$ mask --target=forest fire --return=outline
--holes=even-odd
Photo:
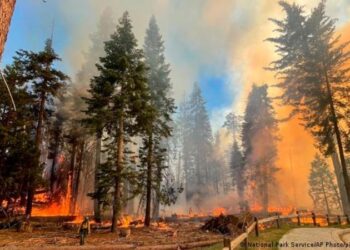
[[[227,210],[225,208],[221,207],[218,207],[214,209],[212,209],[214,210],[210,213],[214,216],[227,215]]]
[[[294,213],[295,212],[295,208],[292,206],[288,206],[282,207],[269,205],[267,211],[269,213],[276,213],[282,215],[289,215]],[[259,213],[263,212],[263,207],[260,205],[256,203],[255,204],[251,206],[250,210],[254,213]]]
[[[21,1],[0,0],[0,12],[4,21],[0,21],[0,127],[0,229],[9,234],[11,241],[0,237],[0,247],[16,246],[14,234],[42,239],[47,238],[47,242],[34,241],[29,244],[47,247],[57,244],[73,246],[79,244],[100,247],[109,244],[130,244],[132,248],[151,246],[161,250],[171,241],[171,249],[188,249],[179,245],[196,243],[198,239],[212,240],[247,236],[254,229],[259,236],[259,229],[281,229],[310,225],[316,231],[319,226],[339,226],[346,221],[350,226],[350,180],[346,170],[350,168],[350,82],[350,56],[348,44],[350,23],[346,14],[332,10],[339,7],[350,12],[348,1],[320,1],[315,7],[315,0],[265,1],[252,5],[243,0],[227,1],[167,1],[159,6],[158,0],[150,0],[140,5],[137,1],[93,1],[86,5],[83,0],[47,1],[30,8]],[[54,26],[50,35],[39,47],[35,38],[48,33],[37,29],[52,23],[44,13],[49,12],[54,9],[60,32]],[[20,18],[24,19],[31,32],[24,32]],[[24,15],[13,15],[17,4]],[[10,49],[4,51],[6,39]],[[201,22],[187,22],[198,18]],[[336,26],[338,18],[341,26]]]
[[[59,201],[50,202],[50,194],[48,193],[43,193],[37,194],[33,197],[35,202],[40,202],[41,204],[42,205],[33,207],[32,212],[32,216],[63,216],[72,215],[70,211],[71,207],[71,199],[72,191],[70,187],[70,185],[68,185],[67,191],[65,195],[60,197]],[[80,208],[79,210],[79,208],[76,204],[74,209],[75,213],[74,215],[79,215]],[[70,179],[68,179],[68,184],[70,181]]]
[[[129,215],[126,215],[122,216],[119,220],[119,224],[118,226],[122,228],[124,228],[129,227],[131,223],[133,220],[133,218]]]

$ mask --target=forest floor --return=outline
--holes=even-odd
[[[97,231],[93,231],[87,238],[85,246],[81,249],[136,249],[156,249],[149,246],[157,246],[157,249],[177,249],[179,245],[184,248],[191,248],[197,244],[202,250],[206,246],[212,245],[223,240],[223,236],[215,233],[205,232],[200,229],[203,223],[195,222],[181,222],[179,223],[168,223],[163,227],[152,226],[149,228],[140,227],[132,228],[130,236],[126,237],[119,237],[118,234],[110,233],[108,229],[101,229]],[[57,249],[75,249],[79,244],[79,237],[76,229],[65,229],[61,226],[51,226],[41,227],[34,227],[33,233],[23,232],[17,232],[13,229],[0,230],[0,249],[49,249],[53,247],[60,247]]]

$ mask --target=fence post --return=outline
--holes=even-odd
[[[254,220],[256,224],[255,225],[255,233],[256,237],[259,237],[259,229],[258,218],[256,217],[254,217]]]
[[[338,224],[341,225],[341,219],[340,215],[337,216]]]
[[[280,227],[280,217],[278,213],[276,213],[277,218],[276,221],[276,225],[279,230]]]
[[[350,224],[350,222],[348,214],[345,215],[347,224]]]
[[[228,247],[230,249],[228,250],[232,250],[231,247],[231,239],[226,237],[224,237],[223,240],[224,247]]]
[[[247,250],[248,250],[248,236],[247,229],[247,225],[244,225],[244,231],[246,234],[246,238],[244,240],[244,249]]]
[[[312,214],[313,225],[316,226],[317,226],[316,220],[316,216],[314,212],[312,212],[311,216]]]
[[[297,213],[297,223],[299,227],[301,225],[300,220],[300,216],[299,211],[295,212]]]
[[[329,216],[330,215],[326,214],[326,218],[328,226],[330,225],[330,221]]]

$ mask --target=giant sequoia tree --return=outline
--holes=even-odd
[[[267,212],[271,190],[271,186],[275,180],[275,174],[278,169],[275,164],[277,153],[276,143],[277,139],[276,133],[277,129],[277,122],[275,118],[275,113],[273,108],[271,99],[268,96],[268,89],[267,85],[258,86],[254,85],[250,93],[249,93],[247,105],[245,110],[242,133],[242,142],[244,150],[244,157],[245,167],[244,172],[247,178],[250,183],[250,187],[254,193],[258,203],[262,206],[264,211]]]
[[[277,86],[282,90],[281,100],[283,104],[293,106],[293,114],[299,114],[305,126],[314,136],[320,148],[324,155],[339,154],[342,174],[346,191],[346,196],[343,200],[343,208],[349,204],[350,192],[350,183],[344,153],[344,142],[341,135],[346,135],[349,119],[347,115],[349,104],[348,94],[350,86],[349,76],[350,68],[346,65],[350,57],[350,53],[344,50],[348,43],[340,44],[339,37],[335,35],[335,20],[325,15],[325,0],[321,2],[308,16],[304,14],[302,7],[282,1],[281,5],[286,14],[286,18],[281,20],[271,19],[277,25],[278,37],[267,39],[276,44],[276,50],[280,58],[272,63],[271,69],[278,73],[280,82]]]

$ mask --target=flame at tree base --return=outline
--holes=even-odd
[[[71,212],[72,208],[71,199],[72,201],[72,193],[71,186],[72,185],[68,184],[68,188],[65,196],[62,196],[59,201],[53,202],[50,203],[50,195],[49,193],[37,194],[34,196],[34,201],[43,203],[46,204],[41,206],[43,207],[33,207],[31,216],[70,216],[75,215],[82,218],[79,207],[75,204],[74,207],[74,213]],[[69,178],[67,183],[71,183],[71,179]]]

